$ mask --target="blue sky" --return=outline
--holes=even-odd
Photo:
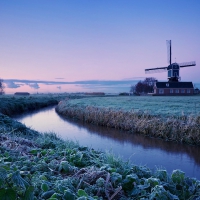
[[[182,69],[180,73],[182,80],[187,81],[200,82],[200,70],[199,66],[200,60],[200,1],[198,0],[126,0],[60,0],[0,0],[0,66],[1,72],[0,77],[4,79],[13,79],[39,81],[58,81],[69,82],[95,80],[104,80],[117,81],[127,79],[135,80],[139,77],[153,76],[159,80],[167,80],[167,73],[145,75],[144,68],[162,67],[167,66],[167,55],[166,40],[172,39],[172,61],[180,62],[196,61],[197,65],[194,67]],[[21,86],[14,89],[14,91],[28,89]],[[58,91],[60,86],[55,84],[54,90]],[[42,84],[38,82],[38,90],[42,89]],[[6,90],[11,91],[8,87]]]

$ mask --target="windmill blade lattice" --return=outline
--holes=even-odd
[[[159,73],[167,71],[167,67],[162,67],[158,68],[153,68],[145,69],[145,74],[155,73]]]
[[[196,66],[196,62],[194,61],[192,61],[190,62],[178,63],[181,68],[186,67]]]
[[[166,40],[167,48],[167,61],[170,65],[171,63],[171,56],[172,52],[171,47],[171,40]]]
[[[163,67],[153,68],[145,69],[145,74],[156,73],[162,72],[166,72],[167,70],[167,74],[168,82],[172,82],[176,83],[180,81],[180,68],[195,66],[196,66],[196,62],[195,61],[180,63],[172,63],[171,60],[172,51],[171,44],[172,44],[171,40],[167,40],[166,42],[167,46],[168,59],[169,65],[167,67]]]

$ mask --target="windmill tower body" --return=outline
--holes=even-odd
[[[168,80],[171,81],[178,81],[180,77],[179,76],[179,72],[180,68],[178,64],[176,63],[172,63],[174,64],[169,65],[167,69],[168,71]]]
[[[147,73],[162,72],[167,71],[167,74],[168,82],[156,82],[155,85],[154,89],[154,93],[158,95],[190,95],[194,93],[194,88],[192,82],[180,82],[181,78],[180,77],[180,68],[187,67],[195,66],[196,65],[195,61],[188,62],[182,63],[171,63],[171,57],[172,51],[171,44],[171,40],[167,40],[168,58],[168,63],[169,63],[168,67],[164,67],[154,68],[145,69],[145,73]]]

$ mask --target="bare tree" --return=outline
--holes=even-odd
[[[146,92],[143,90],[145,90],[145,86],[142,81],[139,81],[135,86],[135,93],[138,94]]]
[[[131,85],[130,89],[130,93],[134,94],[135,92],[135,85]]]
[[[139,81],[135,86],[135,91],[137,94],[146,93],[152,93],[153,91],[154,84],[156,81],[156,79],[152,77],[148,77],[150,78],[145,78],[144,81]]]
[[[4,87],[3,79],[0,78],[0,95],[4,94],[4,90],[5,86]]]

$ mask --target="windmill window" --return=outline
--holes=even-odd
[[[166,87],[169,87],[169,83],[166,83]]]
[[[168,77],[171,77],[171,73],[172,75],[171,71],[173,70],[168,70]]]
[[[183,89],[182,88],[181,93],[185,93],[185,90]]]
[[[170,93],[173,93],[173,89],[170,89]]]
[[[179,90],[177,88],[175,92],[178,93],[179,93]]]

